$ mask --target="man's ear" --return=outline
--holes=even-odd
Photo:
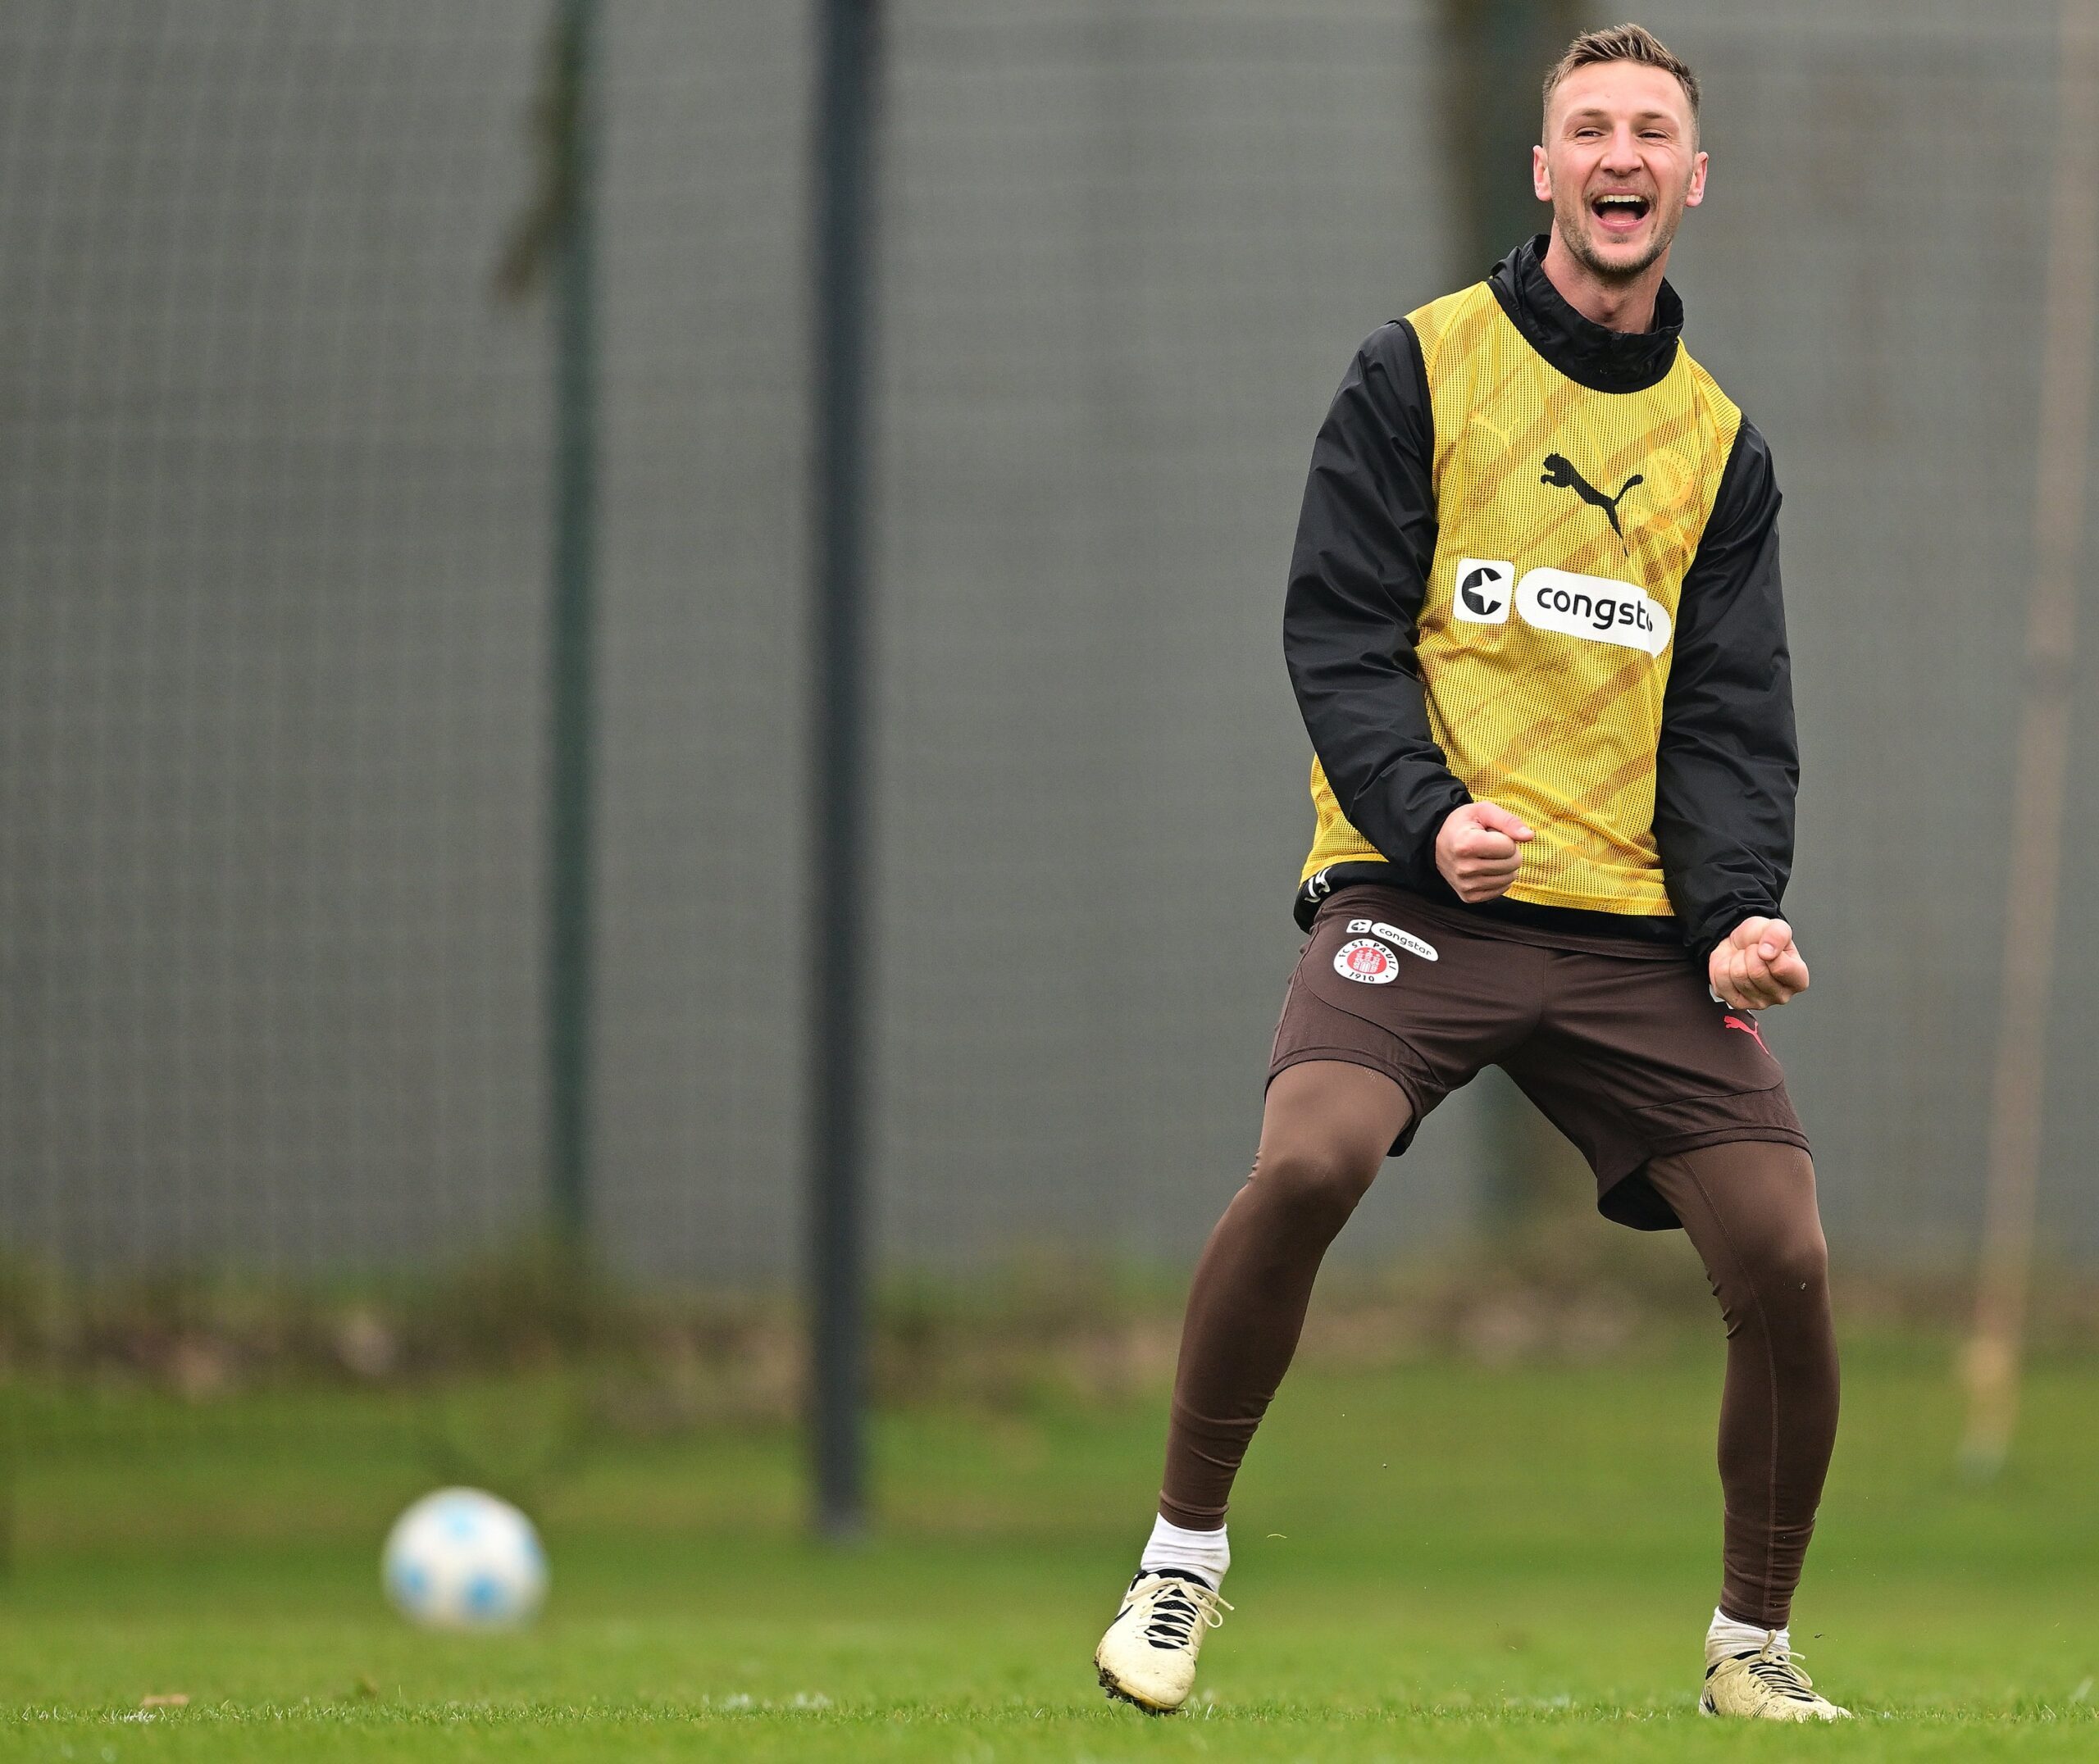
[[[1695,154],[1693,170],[1686,198],[1686,207],[1695,207],[1702,202],[1705,188],[1708,165],[1708,154],[1702,150]]]
[[[1538,200],[1547,202],[1552,200],[1551,180],[1546,151],[1542,146],[1534,146],[1532,151],[1533,190]],[[1700,166],[1696,176],[1698,185],[1702,189],[1704,155],[1699,155]]]

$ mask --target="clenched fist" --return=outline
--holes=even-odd
[[[1521,862],[1520,846],[1533,839],[1532,830],[1518,816],[1491,802],[1478,801],[1460,806],[1444,820],[1435,842],[1436,866],[1461,900],[1470,904],[1502,895],[1515,879]]]
[[[1737,1008],[1753,1010],[1783,1004],[1810,986],[1810,972],[1793,940],[1791,927],[1781,919],[1753,916],[1742,921],[1713,952],[1709,962],[1709,977],[1713,989],[1728,1004]]]

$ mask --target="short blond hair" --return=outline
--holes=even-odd
[[[1687,98],[1696,135],[1699,119],[1700,84],[1691,68],[1642,25],[1629,22],[1587,32],[1577,37],[1546,76],[1543,89],[1544,108],[1548,113],[1550,100],[1559,83],[1579,67],[1622,61],[1658,68],[1676,77]]]

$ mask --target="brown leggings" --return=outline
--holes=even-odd
[[[1721,1305],[1728,1343],[1718,1451],[1725,1506],[1723,1611],[1734,1620],[1773,1628],[1787,1624],[1833,1443],[1838,1401],[1837,1368],[1812,1164],[1806,1153],[1787,1144],[1744,1140],[1655,1159],[1646,1166],[1650,1180],[1682,1221]],[[1232,1484],[1250,1439],[1293,1355],[1320,1260],[1376,1175],[1409,1112],[1400,1087],[1380,1073],[1340,1062],[1312,1062],[1285,1069],[1270,1084],[1255,1168],[1212,1233],[1198,1263],[1188,1303],[1172,1402],[1160,1514],[1172,1524],[1198,1530],[1222,1526]]]

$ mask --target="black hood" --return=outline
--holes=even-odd
[[[1612,331],[1590,321],[1573,308],[1548,279],[1541,265],[1549,235],[1539,234],[1515,248],[1491,271],[1488,284],[1499,303],[1528,341],[1557,370],[1583,387],[1604,393],[1634,393],[1660,383],[1673,365],[1684,318],[1681,299],[1665,279],[1657,292],[1653,328],[1637,334]]]

